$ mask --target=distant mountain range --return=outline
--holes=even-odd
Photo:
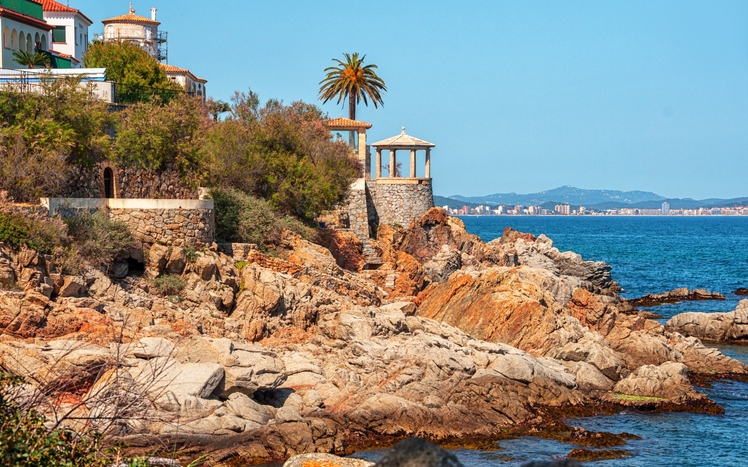
[[[564,186],[550,190],[528,194],[506,193],[499,193],[483,196],[474,196],[470,197],[455,195],[447,197],[435,196],[435,204],[441,206],[460,207],[464,204],[471,208],[475,205],[499,205],[542,206],[552,209],[555,204],[569,204],[573,206],[584,206],[591,209],[598,210],[629,208],[636,208],[649,209],[660,208],[663,202],[667,201],[672,209],[686,209],[728,207],[742,205],[748,205],[748,197],[728,199],[713,198],[701,200],[696,200],[689,198],[666,198],[655,193],[642,191],[592,190],[583,189],[570,186]]]

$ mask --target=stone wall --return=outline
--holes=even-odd
[[[348,221],[349,227],[359,238],[369,238],[370,234],[369,219],[367,199],[367,193],[365,181],[362,177],[352,185],[347,201]]]
[[[114,186],[114,198],[128,198],[143,199],[147,198],[168,199],[198,199],[198,188],[190,188],[181,178],[177,170],[171,168],[167,168],[161,171],[153,171],[131,167],[117,167],[110,162],[105,161],[97,164],[91,168],[83,168],[71,177],[60,197],[81,198],[101,198],[105,197],[104,186],[104,171],[108,168],[112,170]]]
[[[177,246],[200,243],[207,244],[214,242],[215,225],[213,200],[177,199],[141,199],[41,198],[41,204],[51,216],[60,213],[74,216],[76,212],[85,211],[107,210],[110,219],[126,223],[137,240],[147,246],[156,243],[170,244]]]
[[[369,221],[375,225],[382,224],[398,224],[407,228],[413,220],[418,218],[428,211],[434,205],[431,179],[389,179],[381,180],[368,180],[366,184],[371,200],[369,212]]]
[[[111,209],[108,214],[112,220],[119,221],[126,223],[136,239],[145,245],[151,245],[155,243],[160,243],[178,246],[187,245],[194,245],[198,243],[208,244],[213,242],[215,227],[213,209]]]

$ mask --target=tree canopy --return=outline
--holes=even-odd
[[[320,84],[319,98],[325,103],[330,100],[336,98],[338,105],[344,98],[348,98],[349,112],[349,119],[356,120],[356,105],[362,100],[366,106],[370,98],[375,107],[383,105],[382,92],[387,90],[385,83],[376,73],[377,65],[363,65],[366,55],[360,58],[358,53],[349,54],[344,52],[345,61],[333,59],[339,65],[329,67],[324,70],[327,74]]]
[[[107,79],[116,82],[118,95],[120,102],[126,103],[150,101],[154,95],[163,99],[173,96],[177,91],[181,91],[181,87],[170,82],[166,74],[157,61],[144,50],[136,45],[125,42],[109,41],[95,41],[86,53],[83,60],[85,68],[106,68]]]
[[[322,210],[331,208],[345,197],[351,181],[358,176],[358,163],[350,157],[350,150],[343,142],[331,142],[321,111],[314,105],[298,102],[287,105],[272,99],[262,107],[255,93],[248,94],[236,93],[232,101],[230,116],[212,128],[207,137],[205,147],[206,156],[210,162],[210,185],[225,188],[232,187],[254,196],[268,200],[277,211],[306,220],[312,219]]]

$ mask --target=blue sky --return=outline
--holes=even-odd
[[[208,80],[208,95],[227,101],[234,91],[252,89],[264,99],[316,101],[323,70],[344,52],[367,54],[367,63],[375,63],[388,88],[383,108],[359,106],[357,118],[372,123],[369,143],[395,135],[405,126],[409,134],[433,142],[432,173],[436,195],[477,195],[501,192],[527,193],[568,185],[591,189],[647,190],[669,197],[748,197],[748,2],[744,1],[406,1],[221,1],[135,0],[136,13],[148,17],[150,7],[157,7],[162,29],[169,32],[169,62]],[[128,1],[72,0],[68,2],[95,21],[89,33],[102,32],[101,19],[127,13]],[[329,103],[321,107],[332,117],[348,114],[344,107]]]

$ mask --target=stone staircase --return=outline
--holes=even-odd
[[[362,239],[363,247],[362,253],[364,260],[365,264],[364,269],[375,269],[381,265],[383,261],[379,254],[371,245],[368,239]]]

